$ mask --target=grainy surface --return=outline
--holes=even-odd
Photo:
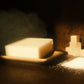
[[[65,70],[59,69],[54,70],[56,69],[50,69],[49,66],[45,65],[47,66],[43,65],[30,63],[16,62],[6,62],[4,61],[0,63],[0,84],[79,84],[84,83],[84,73],[83,73],[79,75],[75,74],[74,76],[74,72],[69,72],[66,68]]]

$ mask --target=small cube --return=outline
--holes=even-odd
[[[53,51],[53,39],[45,38],[25,38],[23,39],[7,45],[5,45],[5,51],[7,56],[17,56],[21,57],[36,58],[43,58],[44,57],[49,53]]]

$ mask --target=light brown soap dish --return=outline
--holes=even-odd
[[[60,57],[61,56],[63,59],[63,56],[67,54],[67,53],[60,51],[54,51],[49,57],[45,58],[31,58],[23,57],[11,56],[4,56],[6,55],[1,56],[2,59],[9,60],[19,61],[28,62],[40,63],[44,63],[52,61],[52,60]],[[62,58],[60,58],[60,59],[61,59]]]

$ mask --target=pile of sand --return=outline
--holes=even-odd
[[[61,63],[61,67],[62,66],[66,68],[79,69],[84,69],[84,57],[79,57],[75,58],[69,61],[64,61],[66,62]]]

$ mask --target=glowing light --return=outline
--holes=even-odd
[[[44,62],[49,61],[56,57],[64,54],[63,52],[59,51],[55,51],[52,53],[53,54],[46,58],[39,58],[41,59],[36,58],[32,59],[34,58],[21,57],[15,56],[1,56],[1,58],[9,60],[15,60],[20,61],[24,61],[37,62],[42,62],[40,63]]]
[[[73,59],[72,60],[61,63],[61,66],[69,68],[78,69],[84,69],[84,58],[82,57],[78,57]]]
[[[66,46],[65,51],[67,51],[69,55],[76,56],[84,56],[84,49],[81,49],[81,47],[80,36],[78,35],[72,35],[70,41],[71,39],[69,47],[67,47]]]
[[[9,56],[16,56],[21,57],[36,58],[40,58],[44,57],[49,53],[53,51],[53,39],[43,38],[27,38],[20,40],[16,42],[9,44],[5,46],[6,55]]]

